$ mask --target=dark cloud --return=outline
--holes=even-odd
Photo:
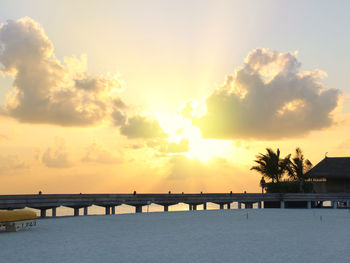
[[[63,64],[55,57],[53,45],[39,24],[28,16],[16,21],[10,20],[5,24],[0,25],[0,62],[1,68],[0,73],[8,74],[14,78],[13,86],[6,101],[6,107],[1,112],[22,122],[55,124],[65,126],[85,126],[95,124],[108,117],[113,110],[113,117],[117,117],[117,121],[122,122],[121,111],[124,105],[120,98],[115,98],[116,90],[121,89],[121,83],[116,76],[91,76],[86,73],[86,59],[83,55],[80,59],[74,57],[65,59]]]
[[[142,116],[134,116],[130,118],[129,118],[127,122],[123,125],[120,128],[121,134],[122,134],[126,136],[130,139],[137,139],[141,138],[144,139],[156,139],[167,138],[168,136],[166,132],[162,129],[158,121]]]
[[[202,117],[192,117],[193,123],[201,129],[202,135],[206,138],[231,139],[246,139],[250,138],[271,140],[292,137],[302,136],[313,130],[319,130],[331,126],[333,122],[331,113],[336,108],[340,95],[340,91],[336,89],[327,89],[318,81],[327,74],[319,70],[311,72],[299,72],[300,64],[294,53],[287,53],[271,52],[265,49],[256,49],[249,54],[243,66],[237,69],[235,73],[226,77],[225,84],[213,92],[205,101],[207,111]],[[186,117],[194,111],[188,101],[183,107],[183,112]]]

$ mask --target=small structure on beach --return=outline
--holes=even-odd
[[[325,157],[324,159],[311,169],[308,173],[308,177],[313,184],[315,193],[328,193],[335,192],[333,193],[342,192],[350,192],[350,157]]]

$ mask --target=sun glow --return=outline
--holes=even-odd
[[[190,158],[195,158],[200,160],[204,162],[208,161],[214,157],[227,157],[235,148],[231,141],[221,140],[207,139],[203,139],[199,128],[193,126],[190,120],[186,119],[178,118],[175,120],[174,118],[172,122],[164,122],[160,117],[160,122],[162,126],[166,131],[169,135],[169,140],[174,142],[178,142],[182,139],[188,140],[189,146],[189,151],[183,154]]]

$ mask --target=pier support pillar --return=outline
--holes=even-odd
[[[346,202],[347,208],[350,208],[350,200],[347,200]]]
[[[285,202],[283,201],[280,202],[280,206],[283,210],[285,207]]]
[[[111,209],[111,214],[114,215],[115,215],[115,206],[112,206]]]
[[[262,207],[262,202],[260,200],[258,203],[258,209],[261,209]]]
[[[224,209],[224,204],[220,204],[220,209]]]
[[[336,209],[337,207],[337,201],[332,201],[331,204],[332,204],[332,208]]]
[[[164,212],[168,212],[169,205],[164,205]]]
[[[231,204],[229,202],[227,205],[227,209],[231,209]]]
[[[110,215],[110,209],[111,207],[110,206],[106,206],[105,209],[105,213],[106,215]]]
[[[46,208],[41,208],[40,211],[40,216],[41,218],[45,218],[46,216]]]
[[[311,201],[307,201],[307,209],[311,209]]]
[[[238,202],[238,209],[241,209],[242,207],[242,203],[240,202]]]
[[[75,207],[74,210],[74,216],[79,216],[79,208]]]
[[[88,207],[84,207],[84,216],[87,216],[88,214]]]
[[[56,207],[53,207],[52,210],[52,217],[56,217]]]
[[[207,203],[203,203],[203,210],[207,210]]]
[[[192,208],[193,206],[193,210],[197,210],[197,204],[193,204]]]
[[[189,204],[189,209],[191,212],[192,208],[192,204]]]
[[[137,205],[135,208],[135,212],[138,213],[142,213],[142,205]]]

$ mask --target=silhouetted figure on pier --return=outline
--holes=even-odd
[[[135,192],[134,190],[133,195],[136,195],[136,191]]]
[[[41,195],[42,193],[42,191],[39,191],[38,195]]]
[[[262,195],[264,192],[264,188],[266,183],[264,179],[264,177],[262,177],[260,181],[260,185],[262,189]]]

